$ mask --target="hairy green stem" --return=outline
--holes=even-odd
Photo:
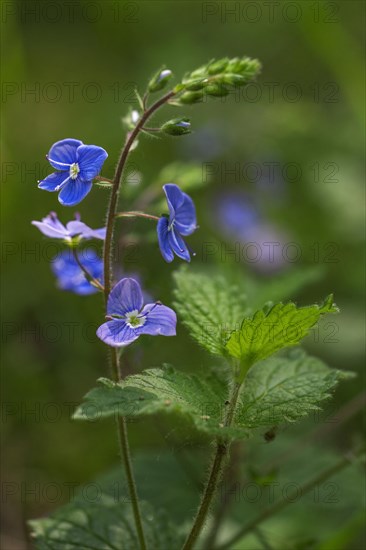
[[[104,243],[103,257],[104,265],[104,297],[106,307],[111,288],[112,280],[112,246],[114,227],[120,188],[123,173],[129,153],[133,144],[144,124],[155,111],[169,100],[175,93],[171,91],[160,99],[150,107],[144,111],[135,128],[128,135],[125,145],[122,149],[113,180],[113,185],[107,212],[106,229],[106,235]],[[137,534],[141,550],[146,550],[146,544],[141,515],[136,485],[133,472],[128,440],[127,427],[125,419],[121,417],[117,419],[118,436],[121,455],[127,481],[133,512]],[[117,350],[112,348],[110,352],[111,362],[111,366],[114,380],[117,381],[122,378],[120,368],[119,355]]]
[[[351,451],[332,466],[322,471],[318,476],[298,487],[284,499],[279,501],[271,507],[264,510],[255,518],[249,523],[241,529],[232,537],[226,542],[218,547],[217,550],[226,550],[233,547],[233,545],[242,539],[245,535],[254,530],[264,521],[279,512],[297,499],[299,495],[303,496],[326,480],[340,471],[345,467],[352,463],[353,460],[365,452],[364,447],[355,451]]]
[[[213,499],[216,493],[217,487],[221,477],[230,446],[229,440],[218,440],[209,476],[193,525],[184,545],[182,550],[188,550],[192,549],[203,528],[208,513],[212,504]],[[224,427],[230,427],[234,416],[241,387],[240,383],[235,382],[232,387],[229,402],[224,421]]]

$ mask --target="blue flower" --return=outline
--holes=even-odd
[[[87,295],[96,293],[99,290],[89,282],[73,256],[69,248],[63,251],[54,258],[52,262],[52,269],[58,280],[58,286],[60,289],[70,291],[80,295]],[[103,275],[103,262],[93,249],[84,249],[80,255],[80,260],[82,264],[95,279],[101,280]]]
[[[72,206],[77,204],[90,192],[92,185],[92,181],[99,173],[104,162],[108,155],[106,151],[100,147],[92,145],[84,145],[80,140],[70,139],[65,139],[55,143],[51,148],[47,156],[48,161],[57,171],[40,181],[38,187],[51,192],[60,191],[58,199],[61,204],[67,206]]]
[[[176,315],[174,311],[158,302],[149,304],[143,306],[143,298],[141,288],[137,281],[131,278],[124,278],[117,283],[112,290],[109,296],[107,306],[107,317],[109,320],[98,328],[97,332],[97,336],[107,344],[113,347],[120,347],[127,346],[143,334],[153,335],[174,336],[176,333]]]
[[[172,262],[174,258],[174,253],[183,260],[190,261],[190,253],[182,237],[192,234],[196,228],[196,212],[194,204],[192,200],[186,193],[182,192],[178,186],[174,184],[167,184],[163,186],[167,201],[169,210],[169,218],[165,216],[161,217],[158,222],[157,229],[159,245],[163,258],[168,262]]]
[[[62,239],[68,242],[71,242],[73,237],[79,236],[79,239],[89,239],[93,238],[105,240],[106,228],[102,228],[94,230],[87,226],[87,225],[80,221],[80,217],[77,213],[75,216],[75,220],[68,222],[65,227],[58,219],[56,212],[49,212],[51,213],[40,221],[31,221],[32,225],[36,226],[42,233],[48,237],[59,239]]]

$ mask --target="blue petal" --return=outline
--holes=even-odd
[[[98,255],[94,249],[86,248],[79,252],[79,258],[83,265],[84,265],[94,278],[101,280],[103,279],[103,271],[104,267],[102,258]]]
[[[178,230],[180,234],[185,236],[189,235],[195,231],[197,225],[196,218],[196,210],[193,201],[187,194],[183,193],[184,199],[181,205],[176,209],[175,214],[175,218],[174,227]]]
[[[42,219],[42,222],[46,223],[51,226],[55,229],[62,231],[66,233],[67,231],[65,227],[59,220],[56,213],[54,212],[50,212],[50,214],[46,216],[46,217]]]
[[[159,246],[162,255],[165,261],[169,263],[173,261],[174,255],[171,249],[168,236],[169,232],[168,230],[169,222],[168,218],[163,217],[159,219],[157,226],[157,230]]]
[[[35,226],[45,235],[52,238],[57,238],[64,239],[69,236],[69,232],[65,227],[58,219],[56,213],[51,212],[48,216],[44,217],[41,222],[37,221],[30,222]]]
[[[51,148],[47,156],[48,160],[52,166],[58,170],[68,170],[70,165],[77,161],[77,148],[83,144],[80,140],[70,139],[65,139],[55,143]]]
[[[45,179],[40,181],[38,185],[39,188],[51,192],[58,191],[58,187],[67,182],[69,178],[69,173],[61,172],[55,172],[46,177]]]
[[[146,323],[138,329],[141,334],[157,335],[172,336],[176,335],[176,326],[177,320],[176,313],[169,307],[159,304],[149,304],[144,307],[140,315],[146,315]]]
[[[165,184],[163,187],[166,197],[168,204],[169,210],[172,209],[176,212],[177,210],[182,204],[184,200],[184,194],[179,187],[175,184]]]
[[[94,230],[89,227],[83,222],[76,220],[74,220],[67,223],[66,227],[68,232],[70,236],[81,235],[84,239],[88,239],[95,238],[105,240],[106,228],[102,228]]]
[[[65,227],[61,230],[51,225],[47,222],[42,221],[42,222],[35,221],[31,221],[32,225],[36,226],[42,233],[48,237],[55,238],[63,239],[68,238],[69,234]]]
[[[69,222],[66,225],[67,230],[71,236],[74,236],[86,233],[92,231],[86,224],[78,220],[73,220]]]
[[[127,346],[139,337],[139,333],[136,330],[129,327],[127,325],[124,321],[120,320],[113,320],[105,323],[99,327],[96,334],[100,339],[108,345],[115,347],[120,347]]]
[[[98,292],[98,289],[89,283],[86,279],[82,271],[74,259],[70,250],[65,250],[54,258],[51,265],[53,271],[57,278],[58,286],[59,288],[73,292],[80,295],[89,295]],[[97,277],[98,266],[95,263],[93,266],[87,265],[87,263],[83,262],[94,277]],[[100,264],[102,264],[101,260],[99,259]],[[95,269],[91,269],[92,266]]]
[[[65,206],[72,206],[77,204],[81,202],[90,191],[92,187],[92,181],[84,181],[79,178],[69,180],[62,189],[58,197],[60,203]]]
[[[140,311],[143,305],[143,298],[141,288],[137,281],[131,278],[124,278],[117,283],[113,288],[108,298],[107,308],[107,312],[110,316],[114,314],[123,316],[127,313],[135,310]]]
[[[93,237],[99,239],[104,240],[106,236],[106,227],[105,227],[93,230],[92,231]]]
[[[104,162],[108,156],[107,152],[102,148],[97,146],[91,145],[81,145],[77,151],[77,161],[79,165],[80,171],[80,177],[87,181],[91,180],[99,174],[101,169]]]
[[[175,254],[182,259],[190,263],[190,254],[188,249],[184,241],[177,231],[173,229],[168,233],[168,237],[169,243]]]

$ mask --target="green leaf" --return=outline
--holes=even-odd
[[[86,496],[84,502],[81,500],[70,504],[62,508],[50,517],[30,521],[31,533],[36,550],[75,550],[81,548],[91,550],[135,550],[139,545],[135,532],[134,521],[132,513],[131,504],[124,502],[119,502],[118,494],[110,495],[100,493],[96,502],[90,502],[93,498]],[[159,550],[165,550],[169,548],[177,548],[182,541],[181,537],[168,521],[165,515],[156,511],[153,507],[144,502],[140,502],[147,547]],[[100,488],[99,484],[93,484],[97,494]]]
[[[239,330],[234,331],[226,343],[226,349],[231,356],[240,360],[242,375],[255,363],[268,357],[283,348],[296,345],[307,335],[309,331],[318,321],[323,314],[339,312],[333,301],[333,296],[329,295],[322,305],[315,305],[298,308],[294,303],[290,302],[286,304],[279,303],[270,308],[266,307],[258,311],[251,317],[244,319]]]
[[[352,376],[352,374],[328,368],[321,360],[306,356],[303,352],[297,350],[288,357],[271,359],[259,363],[250,370],[244,383],[238,403],[233,425],[227,428],[222,425],[228,404],[227,399],[229,392],[227,383],[213,375],[205,379],[178,371],[170,367],[151,369],[145,371],[141,374],[128,377],[125,381],[116,383],[103,379],[99,381],[100,385],[89,392],[74,414],[74,419],[93,420],[118,414],[129,419],[158,413],[179,415],[189,420],[200,433],[213,437],[221,436],[237,439],[247,439],[257,427],[278,425],[284,422],[292,422],[318,408],[319,402],[330,397],[330,392],[340,379]]]
[[[245,293],[239,291],[238,287],[227,283],[223,277],[191,272],[186,269],[179,269],[174,275],[176,286],[174,293],[175,297],[175,307],[179,313],[179,317],[187,328],[194,339],[209,352],[219,355],[225,355],[225,344],[231,332],[240,326],[240,322],[248,312]]]
[[[124,382],[115,383],[105,379],[99,379],[100,385],[92,390],[86,395],[85,400],[74,413],[74,419],[93,420],[118,414],[127,418],[134,418],[158,413],[179,415],[191,421],[200,432],[212,435],[219,435],[223,432],[221,427],[223,407],[227,396],[227,386],[213,375],[209,378],[205,379],[178,371],[168,365],[163,368],[149,369],[140,374],[127,377]]]
[[[242,391],[240,404],[237,409],[235,422],[248,429],[278,425],[287,422],[293,422],[308,414],[313,410],[319,410],[319,402],[331,397],[331,391],[341,379],[354,378],[354,373],[332,369],[328,367],[319,359],[306,355],[304,351],[297,349],[289,352],[287,357],[274,357],[258,363],[250,369],[245,379]]]

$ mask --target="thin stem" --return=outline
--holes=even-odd
[[[107,213],[106,228],[106,235],[104,243],[103,257],[104,267],[104,298],[106,306],[111,288],[112,278],[112,244],[115,220],[121,181],[123,173],[129,153],[134,142],[144,124],[155,111],[175,95],[175,92],[171,91],[160,99],[149,108],[145,110],[142,116],[133,130],[127,136],[125,145],[122,149],[113,180],[113,184]],[[133,472],[129,447],[126,420],[120,416],[117,420],[119,444],[121,452],[121,456],[127,481],[134,517],[137,534],[141,550],[146,550],[146,545],[139,504],[136,485]],[[113,348],[110,353],[111,359],[111,366],[114,380],[117,381],[121,379],[120,365],[118,351]]]
[[[352,463],[354,459],[361,455],[364,452],[365,448],[361,448],[354,452],[352,450],[344,456],[336,463],[332,466],[322,471],[319,475],[305,483],[302,486],[295,488],[293,492],[287,495],[286,499],[281,500],[271,507],[264,510],[255,518],[249,523],[241,529],[225,543],[217,548],[217,550],[225,550],[230,548],[247,534],[255,529],[264,521],[277,513],[295,501],[300,495],[303,496],[332,476],[340,471],[345,467]]]
[[[224,465],[229,449],[230,443],[223,439],[218,441],[209,476],[194,523],[183,547],[183,550],[188,550],[192,549],[203,527],[217,489],[217,486],[221,477]],[[224,421],[224,427],[229,427],[232,422],[241,387],[241,383],[234,383],[232,389],[226,414]]]
[[[126,143],[121,152],[120,158],[118,162],[113,180],[113,186],[110,198],[110,201],[107,213],[106,230],[106,236],[104,246],[104,274],[105,296],[106,303],[111,289],[111,262],[112,242],[114,226],[114,222],[117,206],[121,180],[128,156],[132,146],[141,129],[152,114],[171,99],[175,95],[175,91],[170,91],[151,106],[145,111],[139,120],[135,128],[128,134]]]
[[[119,218],[124,217],[130,218],[139,217],[149,219],[156,221],[159,221],[160,217],[152,215],[137,211],[130,211],[128,212],[120,212],[116,213],[115,217]]]
[[[204,546],[205,550],[211,550],[214,546],[219,529],[227,511],[231,504],[231,498],[235,482],[235,480],[239,474],[239,464],[243,461],[242,452],[242,446],[240,442],[236,442],[235,446],[232,444],[230,461],[231,465],[226,471],[224,482],[225,487],[229,486],[216,510],[211,527],[210,531],[207,536],[207,539]]]
[[[82,264],[78,255],[76,247],[72,247],[72,250],[74,258],[80,268],[83,272],[87,280],[89,281],[100,290],[104,291],[104,287],[96,278],[95,279],[83,264]]]

